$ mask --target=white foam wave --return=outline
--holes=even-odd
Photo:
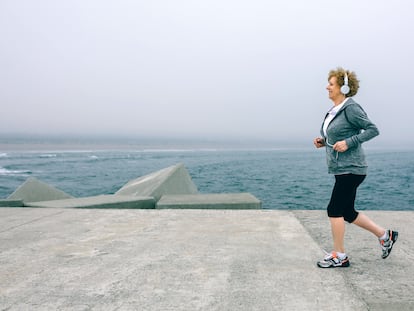
[[[41,158],[53,158],[58,156],[55,154],[42,154],[38,156]]]
[[[199,149],[145,149],[141,150],[141,152],[148,153],[175,153],[186,152],[190,153],[195,152],[214,152],[218,151],[218,149],[210,148],[201,148]]]
[[[31,174],[31,171],[27,170],[10,170],[3,167],[0,167],[0,175],[7,176],[24,175]]]

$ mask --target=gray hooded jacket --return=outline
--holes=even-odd
[[[349,98],[330,123],[327,129],[326,137],[323,130],[323,122],[321,128],[321,136],[325,139],[326,149],[326,156],[328,168],[328,172],[335,175],[348,173],[360,175],[366,175],[367,169],[364,152],[361,144],[380,134],[375,124],[371,122],[367,115],[361,106],[355,102],[352,98]],[[336,152],[332,147],[335,143],[342,140],[346,141],[348,148],[347,152]],[[325,118],[329,115],[327,114]]]

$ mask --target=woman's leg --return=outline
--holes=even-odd
[[[334,251],[342,253],[345,253],[344,241],[345,229],[345,222],[343,217],[330,217],[331,229],[333,240],[333,245]]]
[[[327,210],[331,225],[331,229],[333,240],[334,251],[342,253],[345,253],[344,241],[345,231],[345,221],[352,223],[358,218],[358,212],[355,211],[354,205],[357,189],[365,178],[365,175],[344,174],[344,175],[335,175],[335,183]]]
[[[385,233],[385,229],[379,226],[375,223],[369,218],[365,214],[359,213],[357,217],[352,223],[364,229],[369,231],[379,238],[383,236]]]

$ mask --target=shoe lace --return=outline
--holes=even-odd
[[[382,240],[380,238],[379,243],[380,241],[380,247],[381,245],[382,249],[387,249],[389,247],[390,243],[390,239]]]
[[[327,251],[323,249],[323,250],[325,254],[324,260],[330,260],[334,258],[337,258],[337,255],[335,251],[329,252],[327,252]]]

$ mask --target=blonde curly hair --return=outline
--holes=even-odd
[[[340,86],[344,85],[345,72],[347,74],[348,78],[348,85],[350,89],[349,93],[344,96],[349,97],[351,97],[357,94],[359,87],[359,82],[360,82],[357,78],[356,73],[342,68],[343,67],[338,67],[337,69],[329,71],[328,78],[329,81],[332,77],[336,77],[337,82]]]

